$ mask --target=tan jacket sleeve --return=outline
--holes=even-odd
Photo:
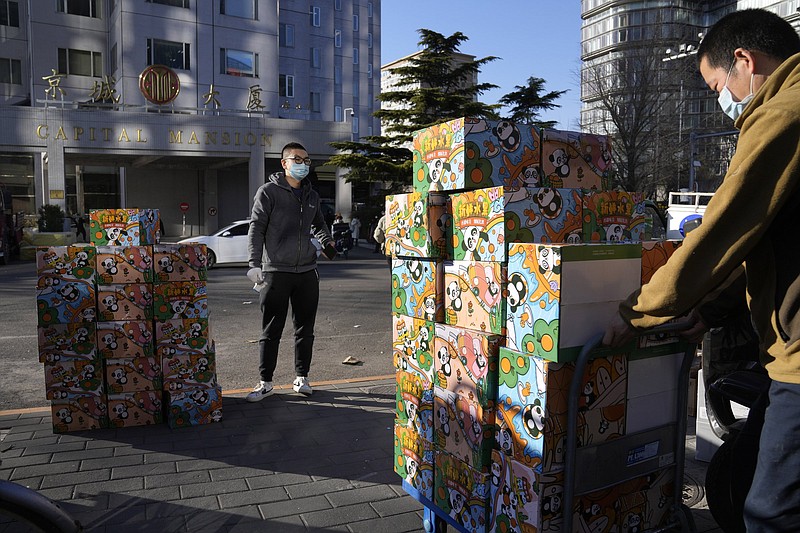
[[[800,136],[797,120],[777,110],[757,109],[743,123],[737,149],[723,183],[709,203],[701,225],[688,235],[666,264],[655,273],[650,282],[634,293],[620,305],[620,314],[633,328],[640,329],[653,327],[688,312],[709,292],[725,281],[732,271],[744,262],[746,257],[761,240],[776,215],[797,185],[799,155],[797,141]]]

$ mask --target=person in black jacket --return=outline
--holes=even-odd
[[[316,266],[317,251],[311,240],[312,233],[319,241],[327,258],[333,259],[336,253],[331,236],[325,224],[318,194],[306,179],[312,163],[305,148],[300,143],[289,143],[282,149],[281,164],[285,171],[272,174],[256,193],[250,219],[248,238],[249,268],[247,275],[260,293],[260,307],[262,314],[262,333],[259,341],[260,369],[260,382],[247,397],[247,401],[257,402],[273,392],[272,378],[276,366],[281,335],[291,301],[295,336],[295,362],[296,378],[293,384],[294,391],[306,395],[313,393],[308,378],[313,348],[315,320],[319,297],[319,278]]]

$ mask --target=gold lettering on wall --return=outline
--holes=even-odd
[[[74,136],[74,140],[78,141],[79,139],[80,141],[80,137],[84,132],[84,128],[80,127],[77,126],[73,128]]]
[[[182,144],[182,130],[178,130],[177,132],[172,131],[174,130],[169,130],[169,143],[172,144]]]
[[[37,126],[36,131],[36,136],[41,139],[47,139],[49,135],[48,130],[49,129],[48,125],[42,124],[41,124]]]
[[[186,144],[201,145],[217,145],[254,146],[260,142],[261,146],[272,147],[272,135],[264,133],[229,131],[200,131],[190,130]],[[68,137],[64,126],[59,126],[57,132],[52,138],[53,140],[82,142],[88,141],[95,142],[99,140],[103,142],[129,143],[133,140],[125,127],[119,129],[107,127],[99,128],[95,127],[71,126],[71,132],[72,138]],[[183,135],[183,130],[176,130],[168,129],[168,144],[184,144]],[[35,134],[38,139],[46,140],[51,138],[48,124],[36,124]],[[134,141],[138,143],[148,143],[143,130],[137,128]]]
[[[192,130],[191,134],[188,144],[200,144],[197,136],[195,132],[193,131]]]
[[[64,131],[63,127],[59,127],[55,139],[67,140],[67,137]]]
[[[123,128],[118,139],[118,143],[123,141],[124,140],[126,142],[130,142],[130,140],[125,129],[126,128]]]
[[[141,129],[137,129],[137,138],[136,142],[140,142],[145,143],[148,141],[142,137],[142,131]]]

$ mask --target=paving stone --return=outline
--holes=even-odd
[[[352,488],[350,481],[346,479],[333,478],[320,481],[316,481],[304,484],[288,486],[286,490],[291,498],[301,498],[321,494],[347,490]]]
[[[219,509],[218,499],[214,496],[204,496],[202,497],[183,499],[173,502],[156,502],[145,505],[145,517],[149,520],[159,519],[162,517],[186,515],[195,513],[197,509],[206,511]]]
[[[104,448],[102,449],[84,450],[70,452],[60,451],[54,454],[51,463],[58,463],[77,460],[79,461],[90,460],[97,460],[103,458],[113,458],[113,448]]]
[[[186,523],[187,531],[194,533],[215,533],[223,531],[229,533],[232,531],[252,532],[261,531],[268,531],[264,526],[264,522],[256,507],[243,507],[234,509],[229,512],[221,511],[213,511],[199,512],[186,516]]]
[[[361,503],[363,504],[353,505],[331,509],[312,512],[302,514],[301,516],[308,526],[312,528],[316,527],[319,528],[353,523],[359,521],[378,518],[377,513],[372,509],[368,503]]]
[[[348,525],[350,529],[353,533],[392,533],[423,532],[423,519],[419,514],[412,512],[402,514],[396,515],[389,518],[380,518],[371,520],[367,520]]]
[[[149,488],[197,483],[202,483],[212,481],[207,471],[195,471],[193,472],[175,473],[160,475],[149,475],[145,477],[145,486]]]
[[[188,459],[181,461],[174,462],[177,472],[187,472],[199,470],[207,470],[212,471],[216,469],[223,468],[227,465],[224,462],[212,459]]]
[[[126,478],[128,479],[104,481],[100,483],[88,483],[76,485],[75,490],[76,494],[85,494],[83,495],[99,494],[107,492],[110,493],[140,490],[144,489],[144,478]]]
[[[285,473],[275,473],[273,474],[247,477],[248,486],[252,489],[256,489],[274,487],[287,487],[293,485],[305,483],[310,483],[314,480],[307,474]]]
[[[147,489],[126,491],[121,491],[109,494],[109,507],[116,508],[139,506],[159,501],[171,501],[180,500],[181,495],[179,486],[171,486],[169,487],[163,487]]]
[[[257,505],[288,500],[289,496],[283,488],[277,487],[270,488],[251,490],[245,492],[229,494],[224,494],[219,496],[220,506],[224,509],[239,507],[246,505]]]
[[[268,519],[287,516],[297,516],[303,513],[325,509],[330,509],[333,507],[327,499],[321,495],[304,498],[294,499],[267,504],[263,504],[258,506],[263,516]]]
[[[200,483],[188,485],[182,485],[180,488],[182,498],[189,498],[214,495],[244,491],[248,490],[247,482],[242,478],[237,480],[231,480],[214,482]]]
[[[367,502],[375,502],[390,498],[396,498],[396,494],[387,487],[381,485],[372,487],[360,488],[327,493],[327,497],[334,507],[342,507]]]
[[[78,472],[80,464],[78,461],[63,463],[52,463],[29,465],[15,468],[10,479],[13,481],[24,478],[39,476],[45,476],[53,474],[68,473]]]
[[[272,474],[272,471],[261,469],[261,468],[245,466],[228,466],[230,467],[219,468],[212,470],[209,472],[213,481],[218,481],[232,479],[258,477]]]
[[[7,457],[4,453],[0,459],[0,465],[4,469],[8,468],[9,469],[26,466],[37,465],[44,463],[50,463],[53,454],[32,455],[30,456]]]
[[[154,476],[166,474],[174,474],[176,471],[175,463],[166,462],[164,463],[148,464],[146,465],[139,463],[128,466],[112,467],[111,479],[119,479],[133,477]]]
[[[407,494],[405,497],[400,497],[388,498],[382,501],[371,500],[372,506],[381,517],[385,517],[407,513],[421,511],[422,505],[416,500]],[[391,489],[387,489],[392,492]]]
[[[115,447],[115,456],[119,456],[135,454],[151,454],[153,455],[161,453],[167,454],[172,452],[174,447],[172,443],[167,442],[163,443],[160,443],[156,445],[149,445],[145,447],[144,445],[138,445]]]

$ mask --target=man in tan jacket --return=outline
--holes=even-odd
[[[711,292],[721,287],[735,270],[744,264],[747,281],[747,295],[765,366],[772,378],[755,476],[745,504],[745,522],[749,531],[800,531],[800,330],[800,145],[800,38],[790,24],[771,12],[753,9],[730,13],[713,26],[702,41],[698,54],[700,72],[710,89],[717,92],[722,110],[732,118],[740,133],[737,149],[724,180],[706,209],[702,225],[687,235],[682,245],[649,282],[620,305],[619,314],[605,332],[604,344],[618,346],[628,341],[636,333],[690,312]]]

